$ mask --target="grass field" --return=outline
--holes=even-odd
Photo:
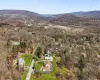
[[[22,74],[21,80],[26,80],[26,78],[28,71],[24,71],[23,76]]]
[[[26,55],[22,55],[22,59],[23,58],[25,62],[25,66],[30,66],[32,61],[32,55],[30,54],[24,54]]]
[[[40,70],[44,63],[43,62],[39,62],[35,64],[35,66],[36,70]]]
[[[57,62],[56,57],[54,57],[53,62],[53,67],[52,71],[48,74],[43,74],[38,78],[34,79],[37,80],[56,80],[56,76],[55,75],[57,71],[57,67],[56,60]]]

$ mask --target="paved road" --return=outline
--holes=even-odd
[[[34,72],[33,67],[35,63],[35,60],[33,59],[29,68],[29,71],[27,75],[26,80],[30,80],[32,72]]]

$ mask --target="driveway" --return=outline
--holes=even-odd
[[[30,80],[32,72],[34,72],[33,67],[35,63],[35,60],[33,59],[29,68],[29,71],[27,75],[26,80]]]

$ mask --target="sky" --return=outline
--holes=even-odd
[[[5,9],[9,9],[13,10],[11,9],[16,10],[14,9],[21,10],[26,10],[31,11],[42,14],[54,14],[67,13],[81,11],[89,11],[96,10],[100,10],[100,0],[0,0],[0,10]]]

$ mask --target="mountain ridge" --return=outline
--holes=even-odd
[[[0,10],[0,23],[5,23],[12,24],[13,21],[15,25],[16,24],[21,24],[19,23],[26,24],[30,24],[45,23],[52,23],[56,24],[55,23],[59,25],[64,25],[62,24],[66,25],[69,24],[67,25],[72,24],[76,24],[82,21],[85,22],[83,21],[87,22],[89,19],[89,21],[94,19],[96,20],[100,19],[100,11],[94,11],[82,12],[78,12],[68,13],[60,14],[50,15],[46,14],[42,15],[44,14],[39,14],[31,11],[23,10]]]

